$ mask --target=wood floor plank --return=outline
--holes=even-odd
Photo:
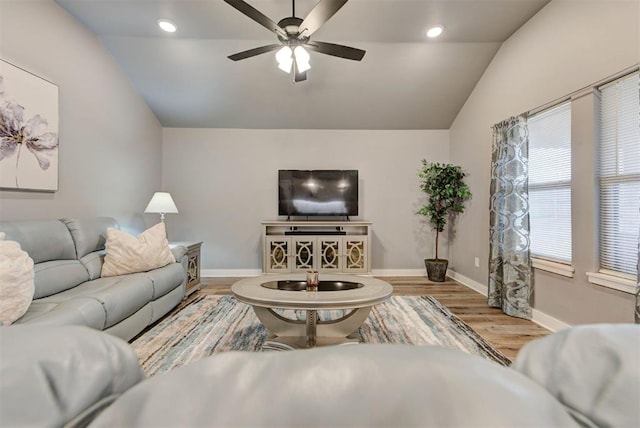
[[[394,295],[430,295],[434,297],[460,318],[506,356],[512,359],[516,356],[520,349],[532,340],[548,335],[551,332],[530,321],[505,315],[500,309],[489,307],[485,296],[449,278],[445,282],[439,283],[431,282],[425,277],[379,277],[394,287]],[[201,292],[212,295],[231,295],[231,284],[242,278],[226,277],[224,278],[203,278]]]

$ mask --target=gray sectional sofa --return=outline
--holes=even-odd
[[[0,232],[5,232],[7,240],[17,241],[34,261],[35,298],[25,315],[13,324],[47,325],[48,326],[78,325],[104,331],[129,341],[151,324],[159,319],[179,303],[185,294],[187,260],[185,247],[177,247],[172,250],[178,262],[147,272],[104,278],[100,277],[103,262],[107,227],[119,228],[117,220],[107,217],[33,221],[0,222]]]
[[[83,327],[52,327],[18,326],[0,327],[0,427],[235,427],[568,427],[640,427],[640,324],[605,324],[573,327],[527,344],[509,369],[488,360],[443,347],[381,344],[334,346],[283,352],[227,352],[208,357],[146,380],[132,348],[118,338]]]

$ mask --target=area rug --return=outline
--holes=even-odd
[[[164,319],[134,340],[132,344],[147,375],[152,376],[217,353],[229,351],[260,351],[268,333],[255,315],[251,306],[238,302],[233,296],[214,296],[200,295],[187,305],[180,306]],[[356,333],[361,343],[395,343],[421,345],[437,345],[461,350],[467,353],[481,356],[502,365],[510,365],[510,360],[494,348],[471,328],[431,296],[393,296],[385,303],[374,307],[367,320]],[[335,311],[319,311],[320,318],[336,317]],[[303,318],[304,311],[291,311],[284,316]]]

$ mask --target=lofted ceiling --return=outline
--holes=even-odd
[[[448,129],[503,41],[547,4],[550,0],[350,0],[312,36],[312,40],[343,44],[368,51],[361,63],[311,52],[311,69],[305,82],[293,83],[292,76],[278,70],[274,52],[235,62],[226,56],[245,50],[278,42],[276,36],[221,0],[55,0],[58,4],[79,20],[102,41],[115,58],[136,89],[165,127],[288,129]],[[274,21],[291,15],[291,0],[245,0]],[[296,16],[304,18],[318,0],[297,0]],[[155,23],[161,17],[177,23],[178,31],[172,34],[161,31]],[[438,39],[426,39],[425,30],[435,24],[445,25],[445,32]]]

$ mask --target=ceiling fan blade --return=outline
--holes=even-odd
[[[249,4],[242,0],[224,0],[225,2],[233,7],[245,15],[271,31],[284,38],[287,39],[288,37],[285,31],[280,27],[272,20],[266,16]]]
[[[294,76],[293,77],[293,81],[297,83],[300,82],[304,82],[306,79],[307,81],[307,72],[305,71],[301,72],[303,73],[298,73],[298,67],[296,67]]]
[[[248,50],[241,52],[228,56],[228,58],[234,61],[237,61],[248,58],[265,53],[276,50],[282,46],[281,44],[273,44],[269,45],[260,47]]]
[[[307,77],[307,75],[306,71],[304,72],[300,72],[297,65],[297,63],[294,59],[293,66],[294,83],[305,81]]]
[[[299,27],[300,34],[306,37],[308,37],[316,31],[336,13],[348,0],[321,0],[310,12]]]
[[[321,53],[342,58],[356,61],[360,61],[366,53],[366,51],[359,49],[342,45],[324,42],[313,41],[303,44],[311,50]]]

